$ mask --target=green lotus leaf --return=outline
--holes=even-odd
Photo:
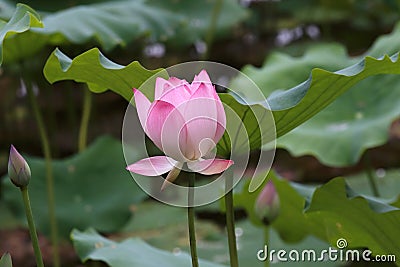
[[[343,238],[347,240],[349,248],[367,247],[372,251],[373,255],[382,254],[400,256],[400,240],[397,238],[400,234],[400,230],[398,226],[400,223],[400,209],[390,206],[383,202],[378,203],[378,200],[369,201],[364,197],[355,195],[351,190],[346,189],[345,182],[342,178],[332,180],[326,184],[316,189],[309,206],[305,213],[308,220],[311,220],[325,228],[326,238],[334,246],[339,238]]]
[[[0,26],[0,66],[3,61],[3,46],[5,39],[11,38],[18,34],[25,32],[32,28],[43,27],[43,23],[42,22],[39,15],[33,9],[26,5],[22,4],[18,4],[14,12],[8,22],[1,21]]]
[[[76,6],[71,7],[69,3],[56,2],[52,3],[40,1],[28,1],[43,17],[43,28],[35,28],[9,41],[5,48],[7,56],[5,62],[11,63],[29,56],[36,56],[47,45],[83,44],[95,41],[106,51],[110,51],[117,46],[125,46],[137,39],[143,44],[143,39],[147,38],[149,43],[161,42],[173,45],[175,47],[182,47],[190,45],[205,39],[215,1],[198,2],[200,1],[164,0],[148,1],[144,0],[128,1],[129,0],[109,1],[87,0],[89,1],[75,1]],[[223,2],[222,10],[216,25],[216,38],[220,38],[228,33],[231,28],[247,16],[246,10],[233,0],[227,0]],[[5,17],[13,10],[11,2],[6,1],[0,13]],[[32,9],[29,11],[36,15]],[[17,7],[16,13],[20,12]],[[18,27],[24,25],[20,23]]]
[[[93,229],[89,229],[83,232],[74,229],[71,234],[71,236],[75,249],[80,257],[83,261],[92,260],[102,261],[113,267],[157,267],[161,266],[166,267],[188,267],[191,263],[190,256],[186,253],[182,252],[177,255],[153,247],[138,238],[133,238],[127,239],[121,242],[115,242],[100,235]],[[224,267],[222,265],[202,260],[200,260],[200,265],[204,267]]]
[[[296,58],[278,53],[273,54],[267,59],[262,68],[257,68],[250,66],[243,67],[243,72],[252,79],[269,99],[269,103],[273,109],[282,109],[273,113],[277,124],[277,136],[285,135],[277,140],[277,147],[286,148],[293,156],[313,155],[326,165],[343,167],[357,163],[364,151],[369,148],[384,144],[388,138],[388,129],[392,121],[400,116],[400,106],[398,101],[400,94],[400,77],[396,75],[376,75],[380,74],[398,74],[398,53],[391,57],[386,56],[376,59],[369,57],[349,57],[343,45],[333,44],[321,44],[311,47],[302,57]],[[367,53],[367,55],[379,56],[394,53],[400,49],[399,41],[400,37],[400,23],[391,34],[379,38]],[[241,88],[242,81],[238,79],[231,83],[237,88]],[[311,70],[311,77],[299,86],[287,89],[306,79]],[[322,107],[327,108],[308,121],[306,121]],[[293,99],[297,99],[297,104],[293,106]],[[333,98],[339,98],[330,105]],[[297,128],[302,122],[306,122]]]
[[[114,1],[73,7],[49,14],[43,18],[44,28],[34,31],[51,37],[51,42],[55,44],[61,44],[67,41],[72,43],[79,44],[87,43],[90,39],[96,39],[105,50],[110,50],[118,45],[124,45],[141,36],[146,35],[156,40],[171,38],[174,33],[174,29],[182,26],[184,19],[183,15],[175,14],[170,10],[161,9],[153,6],[144,1]]]
[[[100,93],[109,89],[122,96],[129,102],[133,96],[132,88],[139,88],[141,84],[154,75],[161,71],[161,69],[155,70],[147,70],[136,61],[131,63],[126,67],[115,63],[104,57],[97,48],[94,48],[78,56],[72,60],[56,48],[47,61],[43,71],[46,78],[50,83],[62,80],[73,80],[77,82],[81,82],[86,83],[91,91],[95,93]]]
[[[104,232],[110,232],[118,230],[129,220],[131,213],[129,209],[130,205],[140,202],[147,196],[132,179],[129,173],[125,169],[126,165],[123,155],[120,141],[107,137],[102,137],[81,153],[66,159],[53,161],[56,215],[59,225],[59,229],[63,237],[67,237],[73,227],[85,228],[92,226]],[[32,178],[29,185],[29,189],[33,213],[38,230],[45,234],[49,233],[47,202],[44,192],[46,191],[45,172],[45,160],[40,158],[26,157],[32,173]],[[6,204],[20,220],[25,221],[24,211],[19,190],[12,185],[9,179],[4,179],[4,184],[2,196]]]
[[[328,238],[331,228],[337,228],[335,223],[324,224],[324,215],[311,215],[317,217],[308,217],[308,211],[312,205],[330,197],[330,193],[322,196],[317,193],[320,189],[336,191],[340,188],[345,191],[346,196],[340,195],[339,203],[340,207],[334,208],[332,210],[349,209],[353,212],[359,206],[355,206],[350,202],[355,198],[364,198],[367,205],[363,208],[368,209],[367,217],[359,217],[367,220],[362,225],[374,223],[369,215],[378,216],[380,223],[384,225],[394,223],[384,217],[386,213],[397,212],[393,206],[388,205],[386,199],[372,198],[357,192],[368,193],[369,191],[365,184],[365,174],[345,179],[357,193],[351,190],[342,183],[337,183],[320,187],[303,185],[283,180],[270,173],[268,178],[272,179],[281,198],[281,208],[280,215],[270,228],[268,243],[263,238],[265,229],[259,221],[256,226],[248,221],[237,221],[236,225],[238,236],[240,265],[263,266],[265,264],[257,260],[254,254],[267,243],[269,249],[284,249],[288,251],[292,249],[314,249],[318,252],[328,248],[329,244],[321,240],[331,241],[331,247],[335,248],[335,237],[332,241]],[[178,249],[188,251],[187,242],[187,237],[177,238],[186,228],[186,218],[184,209],[168,206],[155,202],[147,202],[138,204],[134,215],[119,236],[129,235],[133,232],[150,244],[159,248],[170,251]],[[199,256],[204,259],[211,259],[227,265],[229,260],[226,244],[226,236],[225,229],[218,228],[203,220],[198,219],[196,225],[199,243],[204,245],[198,247]],[[235,206],[245,208],[253,223],[254,202],[260,191],[250,194],[247,189],[248,180],[243,186],[243,191],[235,194]],[[379,181],[382,194],[391,199],[393,195],[397,195],[393,187],[398,188],[398,170],[386,174],[385,178]],[[327,263],[337,267],[337,262],[316,262],[314,266],[323,266]],[[275,262],[276,266],[297,265],[292,262]],[[376,230],[376,235],[384,231],[386,236],[392,235],[383,228]],[[199,213],[210,211],[210,207],[204,207],[200,210],[196,209]],[[365,229],[359,228],[354,236],[361,236]],[[337,221],[343,222],[341,214],[337,213]],[[385,242],[386,237],[382,237],[379,242]],[[362,247],[369,246],[366,241]],[[358,224],[357,218],[353,223]],[[163,218],[162,222],[156,218]],[[300,261],[298,266],[303,266]],[[325,210],[331,210],[326,206]],[[216,211],[213,207],[211,211]],[[162,235],[157,234],[161,231]]]
[[[344,167],[357,163],[365,150],[386,143],[389,136],[389,128],[392,122],[400,116],[400,77],[396,75],[386,75],[370,77],[358,83],[355,87],[344,94],[333,103],[310,120],[279,139],[277,146],[287,149],[295,156],[307,155],[313,155],[319,159],[319,161],[326,165],[338,167]]]
[[[70,42],[80,44],[84,43],[93,38],[97,39],[105,50],[110,50],[118,45],[124,45],[141,36],[148,36],[151,41],[172,42],[176,46],[190,45],[199,40],[204,39],[205,33],[209,26],[209,22],[212,12],[214,1],[200,2],[196,1],[168,0],[147,1],[143,0],[135,1],[126,1],[122,0],[76,6],[48,14],[43,20],[45,27],[37,32],[52,36],[54,43],[62,43],[64,38]],[[217,26],[217,33],[221,34],[246,17],[245,9],[233,0],[226,0],[224,4]]]
[[[358,63],[335,72],[332,72],[320,69],[313,69],[308,80],[290,89],[283,91],[276,91],[267,98],[274,115],[276,126],[278,136],[282,136],[303,123],[325,108],[337,98],[356,84],[365,79],[371,76],[382,74],[397,74],[400,72],[398,67],[400,63],[398,59],[398,53],[390,57],[386,56],[377,59],[368,56]],[[234,81],[240,84],[235,83],[236,88],[241,88],[240,81]],[[241,97],[246,98],[246,92],[244,91]]]
[[[280,179],[271,171],[268,175],[268,179],[272,179],[280,199],[280,212],[278,218],[272,223],[272,227],[277,230],[283,240],[290,242],[298,242],[307,236],[312,235],[326,241],[335,246],[338,239],[343,238],[347,240],[349,248],[367,247],[375,254],[394,254],[398,259],[400,251],[400,241],[396,238],[399,236],[400,210],[394,205],[390,205],[388,199],[372,197],[358,193],[359,190],[365,192],[365,177],[356,178],[359,182],[348,179],[357,188],[357,192],[348,186],[343,178],[336,178],[321,186],[306,186]],[[242,191],[235,196],[236,205],[245,208],[251,221],[256,225],[260,227],[262,223],[255,213],[254,206],[258,195],[262,189],[250,193],[245,185]],[[391,191],[391,187],[399,183],[391,179],[391,182],[380,181],[385,192]],[[359,186],[363,180],[364,185]]]
[[[372,174],[376,177],[375,182],[378,188],[378,192],[380,197],[384,199],[387,199],[389,203],[393,202],[396,198],[400,197],[400,194],[398,188],[400,188],[400,169],[392,169],[386,170],[382,169],[378,169]],[[346,183],[354,190],[361,195],[372,196],[374,195],[374,193],[371,186],[369,174],[366,172],[363,172],[346,177]]]
[[[158,248],[169,251],[189,251],[187,235],[182,233],[187,233],[186,209],[168,206],[157,202],[148,202],[140,203],[135,210],[135,215],[119,235],[120,236],[131,235],[133,232],[135,236],[142,238],[147,243]],[[275,229],[271,228],[269,232],[269,241],[264,240],[264,229],[254,226],[248,220],[236,221],[235,227],[238,234],[237,239],[239,250],[239,266],[253,266],[258,267],[265,266],[265,263],[257,259],[256,254],[266,243],[269,249],[284,249],[288,251],[292,249],[312,249],[319,250],[326,249],[329,245],[323,241],[311,236],[306,237],[301,242],[293,243],[285,243],[279,236]],[[196,229],[198,244],[198,253],[200,258],[210,260],[229,266],[229,254],[226,237],[226,229],[219,227],[208,220],[202,220],[200,215],[205,212],[219,212],[217,204],[217,208],[206,206],[196,210],[199,215],[196,221]],[[303,262],[273,262],[277,266],[304,266]],[[330,263],[324,262],[324,266],[337,266],[334,262]],[[321,263],[317,263],[310,262],[308,266],[321,266]],[[164,233],[161,235],[157,233]]]

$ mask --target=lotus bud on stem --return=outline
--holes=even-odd
[[[256,201],[255,206],[255,211],[258,216],[265,226],[264,229],[264,243],[267,244],[269,243],[270,224],[278,217],[280,208],[280,202],[279,197],[276,191],[276,189],[272,181],[270,179],[259,195]],[[271,259],[266,259],[264,267],[268,267]]]
[[[20,189],[22,195],[23,201],[24,206],[29,228],[30,236],[31,238],[37,265],[39,267],[44,267],[42,256],[40,249],[37,235],[32,213],[29,197],[28,190],[28,185],[31,177],[31,173],[30,168],[27,162],[15,148],[12,144],[11,144],[8,166],[8,172],[10,179],[14,185]]]
[[[255,206],[255,212],[265,225],[269,226],[277,217],[279,214],[280,204],[279,197],[277,193],[274,185],[272,181],[268,181],[268,182],[261,192],[256,201]]]

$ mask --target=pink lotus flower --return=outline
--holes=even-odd
[[[222,103],[205,69],[196,76],[191,84],[184,80],[172,77],[167,80],[159,77],[156,81],[155,90],[155,100],[151,102],[138,90],[134,88],[134,96],[139,119],[144,131],[154,144],[164,152],[167,156],[157,156],[143,159],[127,167],[128,171],[148,176],[157,176],[169,172],[163,187],[169,182],[174,182],[184,164],[192,171],[207,175],[221,173],[233,164],[233,160],[218,159],[213,157],[213,150],[225,132],[226,116]]]

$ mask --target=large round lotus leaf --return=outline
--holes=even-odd
[[[212,14],[215,1],[154,0],[150,1],[139,0],[133,1],[119,0],[121,1],[112,1],[86,0],[88,1],[64,1],[27,1],[37,10],[42,10],[44,28],[38,29],[32,29],[26,33],[7,40],[8,44],[4,46],[5,62],[9,63],[24,59],[29,56],[37,56],[39,51],[43,49],[45,45],[83,44],[95,41],[107,52],[118,46],[125,46],[135,40],[146,37],[150,43],[162,42],[181,47],[190,45],[205,38]],[[216,38],[227,35],[232,27],[244,19],[247,15],[246,9],[234,0],[225,0],[216,27]],[[0,13],[4,17],[13,17],[11,4],[3,4]],[[13,23],[17,29],[23,26],[25,31],[29,29],[28,16],[18,24]],[[31,9],[31,21],[35,14]],[[0,31],[0,40],[4,39]],[[0,43],[0,52],[3,48]],[[25,15],[20,12],[18,16]],[[57,10],[57,12],[48,12]]]
[[[242,71],[251,78],[269,98],[271,106],[274,110],[276,100],[280,98],[283,107],[290,108],[287,104],[289,96],[308,84],[311,84],[308,92],[298,96],[298,106],[303,106],[303,109],[298,109],[296,116],[298,121],[310,116],[324,98],[330,98],[339,96],[332,104],[310,119],[298,127],[291,127],[292,131],[278,139],[277,146],[289,150],[294,156],[307,155],[313,155],[326,165],[335,166],[348,166],[357,163],[364,150],[383,144],[388,140],[388,128],[392,121],[400,115],[400,76],[378,75],[369,78],[371,73],[377,66],[369,65],[360,57],[353,58],[348,56],[344,47],[337,44],[325,44],[311,47],[302,57],[296,58],[281,54],[274,54],[269,57],[262,68],[247,66]],[[399,51],[400,25],[391,34],[378,39],[378,40],[367,53],[375,56],[379,56],[386,52],[390,54]],[[319,97],[312,99],[307,98],[312,88],[321,87],[328,88]],[[306,79],[313,68],[322,68],[329,71],[337,71],[333,73],[314,69],[306,82],[296,87],[283,91]],[[277,127],[278,137],[280,133],[279,123],[288,119],[288,116],[279,117],[274,114]],[[358,76],[363,76],[364,80],[355,82],[348,78]],[[352,88],[340,96],[343,87]],[[241,80],[237,79],[233,83],[240,87]],[[392,60],[398,61],[398,57],[394,56]],[[379,73],[391,73],[383,70]],[[360,62],[352,66],[356,60]],[[326,105],[330,103],[326,101]]]
[[[400,116],[400,76],[385,75],[371,77],[357,84],[356,87],[350,90],[340,97],[334,102],[311,119],[287,134],[278,139],[278,147],[282,147],[287,149],[295,156],[310,154],[316,156],[322,163],[332,166],[347,166],[357,163],[364,150],[368,148],[384,144],[387,140],[388,136],[388,129],[392,121]]]
[[[161,266],[166,267],[185,267],[190,266],[191,259],[188,254],[184,252],[174,253],[161,250],[153,247],[138,238],[133,238],[127,239],[121,242],[115,242],[100,235],[92,228],[82,232],[75,229],[72,231],[71,236],[75,249],[82,260],[83,261],[92,260],[105,262],[111,267],[157,267]],[[199,262],[202,267],[225,267],[225,266],[200,259]]]
[[[396,205],[389,205],[390,200],[376,197],[371,197],[360,194],[348,186],[344,178],[336,178],[323,185],[315,187],[303,185],[280,179],[271,171],[268,176],[273,182],[280,199],[280,212],[277,218],[271,225],[280,235],[283,240],[294,242],[299,241],[309,235],[314,235],[330,243],[333,248],[339,238],[347,239],[348,248],[368,248],[375,254],[393,254],[398,258],[400,254],[400,242],[398,238],[400,234],[400,210]],[[251,221],[254,222],[255,215],[254,208],[255,202],[260,191],[249,192],[246,185],[243,190],[235,195],[236,205],[245,208]],[[380,180],[378,184],[387,197],[388,186],[398,187],[396,183]],[[355,186],[356,191],[365,191],[359,186]],[[366,177],[358,177],[363,179]]]
[[[186,210],[181,208],[173,207],[152,201],[139,204],[132,219],[125,227],[121,235],[130,235],[134,233],[136,237],[139,237],[152,246],[169,251],[189,251],[188,242],[187,229]],[[299,249],[297,250],[310,249],[321,250],[328,247],[327,243],[309,235],[300,242],[294,243],[287,243],[282,240],[274,229],[270,229],[270,234],[268,242],[265,242],[263,233],[264,229],[253,225],[247,220],[236,222],[239,262],[239,266],[245,266],[260,267],[265,266],[264,262],[258,260],[255,255],[266,243],[270,249],[284,249],[288,251],[291,249]],[[198,246],[198,254],[200,258],[229,266],[229,253],[227,243],[226,229],[219,227],[209,221],[198,219],[196,221],[196,230]],[[274,262],[273,266],[283,267],[286,266],[304,266],[304,262]],[[306,266],[323,266],[319,262],[310,262]],[[335,266],[337,264],[324,262],[324,266]],[[80,241],[74,241],[75,247],[79,249],[78,244],[84,242]],[[201,209],[209,211],[209,207],[205,206]],[[247,202],[251,202],[250,198]],[[299,208],[303,211],[302,207]]]
[[[53,160],[56,215],[60,231],[64,237],[68,237],[72,227],[85,228],[92,226],[99,230],[108,232],[120,229],[129,219],[131,214],[129,208],[131,204],[138,203],[147,196],[132,179],[130,175],[125,169],[126,165],[123,156],[121,142],[108,137],[104,137],[99,139],[91,146],[81,153],[65,160]],[[38,231],[48,234],[49,230],[48,209],[46,192],[45,163],[43,159],[39,158],[26,157],[32,173],[32,177],[28,188],[32,205],[33,213]],[[6,203],[21,220],[25,220],[20,191],[7,179],[4,179],[3,195]]]
[[[38,14],[34,10],[27,6],[23,4],[18,4],[14,12],[11,16],[8,22],[0,20],[0,66],[3,60],[3,45],[6,38],[12,36],[16,34],[20,34],[27,31],[31,28],[39,27],[43,27],[43,25]],[[4,6],[2,2],[2,10],[4,11],[3,7],[9,6],[6,3]],[[29,43],[31,46],[36,44]]]

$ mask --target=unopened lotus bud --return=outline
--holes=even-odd
[[[274,184],[270,180],[263,189],[256,201],[255,206],[255,211],[258,216],[263,222],[263,223],[268,225],[272,223],[277,217],[279,213],[280,205],[279,197],[276,191]]]
[[[26,187],[29,183],[31,175],[31,172],[29,166],[25,160],[15,148],[13,145],[11,145],[9,157],[8,168],[8,173],[12,183],[18,187]]]

